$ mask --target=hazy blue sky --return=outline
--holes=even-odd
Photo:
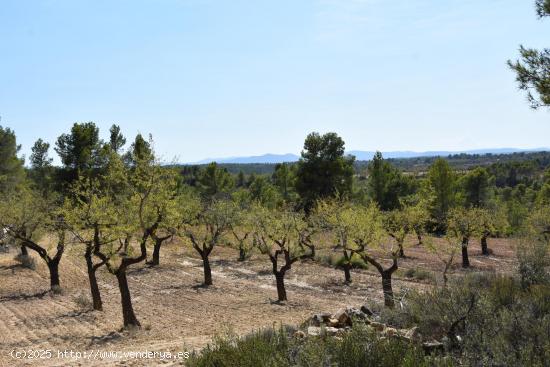
[[[550,47],[550,22],[536,19],[533,0],[293,0],[286,1],[138,0],[80,1],[76,0],[2,0],[0,6],[0,106],[1,124],[15,129],[25,154],[39,136],[53,143],[58,135],[69,130],[73,122],[94,121],[102,128],[104,138],[111,123],[119,123],[128,137],[139,132],[153,134],[158,152],[167,160],[193,161],[208,157],[300,152],[305,135],[312,131],[337,131],[346,141],[348,150],[450,150],[496,147],[531,147],[550,146],[550,112],[530,110],[505,61],[516,56],[519,43],[535,47]]]

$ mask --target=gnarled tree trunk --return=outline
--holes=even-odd
[[[85,258],[87,266],[87,270],[92,300],[94,310],[101,311],[103,310],[102,305],[102,300],[101,295],[96,276],[96,273],[99,266],[93,264],[92,254],[91,247],[85,251]]]
[[[57,258],[47,262],[48,267],[50,275],[50,285],[52,290],[56,288],[60,287],[59,268],[59,260],[61,259]]]
[[[352,254],[350,255],[347,250],[343,250],[344,261],[343,268],[345,279],[345,283],[349,285],[352,281],[351,276],[351,260]]]
[[[162,241],[158,241],[160,240],[159,239],[155,240],[154,248],[153,249],[152,260],[149,264],[153,266],[158,266],[160,263],[160,250],[162,245]]]
[[[201,255],[203,263],[204,277],[204,284],[205,286],[209,286],[213,284],[212,279],[211,267],[210,266],[208,254],[207,254],[203,252]]]
[[[287,296],[284,281],[285,271],[280,271],[275,273],[276,282],[278,298],[278,301],[283,302],[283,301],[287,301]]]
[[[393,259],[392,265],[388,269],[384,269],[381,263],[377,261],[372,257],[364,253],[358,253],[364,261],[368,262],[376,268],[379,272],[382,278],[382,287],[383,289],[385,306],[391,308],[395,306],[392,284],[392,276],[394,272],[398,269],[397,254],[395,253],[392,254]]]
[[[481,244],[482,254],[486,256],[490,255],[489,254],[488,244],[487,240],[487,236],[482,236],[481,239]]]
[[[467,268],[470,267],[469,257],[468,252],[468,242],[469,242],[468,238],[464,237],[462,243],[462,266],[463,268]]]
[[[381,273],[382,279],[382,284],[384,296],[384,302],[386,307],[393,308],[395,304],[394,299],[394,297],[392,285],[392,275],[393,271],[389,271],[390,269],[386,270]]]
[[[126,275],[126,270],[123,266],[117,270],[115,274],[117,278],[121,297],[121,301],[123,316],[123,321],[124,327],[140,327],[141,325],[136,316],[133,309],[130,292]]]

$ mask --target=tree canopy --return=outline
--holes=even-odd
[[[304,207],[308,210],[312,208],[316,199],[332,196],[338,193],[344,195],[350,193],[352,189],[353,165],[355,158],[352,156],[345,156],[345,145],[343,139],[335,133],[327,133],[323,135],[315,132],[308,135],[305,140],[304,149],[301,154],[301,158],[298,162],[296,176],[296,189],[302,200]]]

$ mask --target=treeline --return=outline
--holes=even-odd
[[[59,264],[67,247],[75,242],[86,264],[94,310],[102,310],[101,292],[95,274],[101,267],[116,277],[119,286],[124,326],[140,326],[134,313],[126,275],[129,267],[146,261],[152,266],[159,266],[162,246],[169,238],[178,237],[191,246],[202,260],[205,287],[213,283],[209,257],[216,246],[229,245],[238,249],[239,260],[245,261],[253,250],[270,261],[277,286],[277,297],[280,302],[286,301],[285,276],[295,263],[308,260],[318,260],[318,250],[324,247],[340,253],[339,267],[347,284],[352,281],[351,271],[358,259],[379,271],[387,307],[394,307],[392,277],[406,253],[406,237],[412,235],[442,260],[444,280],[457,251],[462,254],[462,267],[470,267],[468,251],[470,239],[479,238],[483,254],[490,254],[487,238],[515,234],[524,230],[528,219],[548,206],[550,195],[550,175],[543,175],[540,182],[500,188],[490,170],[481,167],[465,172],[456,172],[445,159],[436,159],[425,174],[417,176],[403,173],[377,153],[369,164],[366,176],[360,177],[354,174],[354,158],[345,154],[344,141],[335,133],[311,133],[306,137],[301,159],[295,165],[279,164],[272,175],[234,174],[214,163],[201,167],[165,167],[155,154],[152,138],[146,139],[139,133],[129,145],[117,125],[112,125],[108,141],[100,140],[98,127],[92,122],[75,124],[55,142],[54,149],[61,159],[62,167],[53,167],[49,152],[50,145],[40,139],[33,145],[29,169],[25,171],[23,161],[19,158],[15,132],[1,127],[0,180],[2,200],[0,204],[0,224],[21,250],[22,257],[30,250],[35,251],[49,267],[52,291],[60,287]],[[430,238],[434,235],[444,237],[445,241],[434,245]]]

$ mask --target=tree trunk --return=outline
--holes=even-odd
[[[382,277],[382,285],[383,289],[385,306],[391,308],[395,306],[393,294],[392,283],[392,272],[388,271],[384,271],[381,273]]]
[[[489,252],[487,240],[487,236],[482,236],[481,239],[481,245],[482,253],[483,255],[488,256],[489,254]]]
[[[351,266],[349,263],[345,263],[343,267],[344,267],[345,281],[346,284],[350,284],[352,281],[351,276],[351,272],[350,270]]]
[[[124,327],[141,327],[141,325],[137,319],[133,309],[130,292],[126,275],[126,269],[123,268],[118,270],[115,274],[117,278],[121,297],[121,302],[123,314],[123,321]]]
[[[162,241],[156,240],[154,245],[152,257],[152,261],[149,264],[152,266],[158,266],[160,263],[160,250],[162,245]]]
[[[53,291],[55,287],[60,287],[59,268],[59,260],[54,260],[47,262],[50,274],[50,282],[51,288]]]
[[[274,274],[276,279],[276,283],[278,296],[278,301],[282,302],[283,301],[287,301],[286,289],[285,288],[284,281],[284,277],[285,273],[281,271]]]
[[[210,266],[208,255],[202,255],[203,266],[204,272],[204,284],[205,286],[209,286],[213,284],[212,281],[211,267]]]
[[[470,265],[468,253],[468,241],[467,239],[463,239],[462,246],[462,266],[463,268],[467,268],[471,266]]]
[[[28,250],[26,246],[25,245],[21,245],[21,255],[24,256],[29,256]]]
[[[239,248],[239,256],[238,261],[242,262],[246,260],[246,252],[243,246],[241,245]]]
[[[86,251],[85,256],[87,266],[87,270],[88,276],[93,305],[93,309],[98,311],[102,311],[102,302],[101,295],[98,284],[96,276],[97,267],[96,269],[93,264],[91,250],[90,252]]]

